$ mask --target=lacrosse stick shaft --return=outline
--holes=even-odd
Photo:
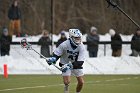
[[[55,66],[58,70],[62,71],[63,70],[54,64],[51,65]]]
[[[47,58],[32,48],[31,47],[32,50],[41,56],[45,59],[46,59],[47,62]],[[59,70],[61,71],[63,70],[54,64],[51,64]]]
[[[111,0],[106,0],[109,5],[110,7],[110,5],[114,8],[116,8],[122,13],[133,23],[139,28],[140,28],[140,25],[129,16],[125,11],[114,2]]]
[[[32,50],[36,53],[40,55],[42,57],[47,61],[48,59],[44,56],[38,52],[34,49],[33,49],[31,44],[29,42],[28,43],[26,39],[22,39],[24,40],[21,40],[21,45],[22,47],[27,49],[28,50]],[[60,68],[54,64],[51,64],[59,70],[62,71],[61,68]]]
[[[36,49],[31,48],[32,50],[41,56],[47,61],[47,58],[35,50]],[[59,70],[62,71],[61,68],[60,68],[54,64],[51,64]]]
[[[31,49],[42,57],[47,60],[47,58],[38,52],[34,49],[33,48]]]
[[[125,12],[118,6],[117,5],[117,9],[123,13],[127,18],[131,20],[131,22],[133,22],[139,29],[140,27],[140,25],[137,23]]]

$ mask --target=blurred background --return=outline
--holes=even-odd
[[[137,27],[127,18],[119,11],[116,9],[111,8],[113,7],[107,8],[108,4],[105,0],[19,0],[19,6],[21,10],[22,15],[21,18],[21,28],[23,33],[26,33],[30,35],[34,35],[41,34],[43,29],[47,29],[50,33],[53,29],[53,33],[57,34],[61,32],[62,30],[66,30],[69,28],[73,27],[80,28],[80,30],[84,33],[90,32],[89,31],[91,26],[94,26],[98,28],[99,32],[97,33],[102,34],[103,34],[107,33],[110,28],[111,28],[115,29],[118,33],[125,34],[132,34],[135,30]],[[139,13],[140,15],[140,1],[138,0],[114,0],[123,10],[139,24],[140,24],[139,19],[140,21]],[[14,0],[0,0],[0,29],[4,26],[8,26],[9,22],[8,16],[8,10],[13,1]]]
[[[46,58],[50,58],[50,56],[57,47],[69,37],[68,29],[73,28],[78,28],[83,33],[82,40],[85,46],[86,50],[84,54],[86,58],[85,62],[83,66],[83,71],[85,74],[85,85],[81,93],[91,93],[92,90],[95,93],[140,93],[140,29],[137,29],[137,26],[132,23],[129,19],[116,8],[111,7],[113,6],[108,7],[108,3],[104,0],[0,0],[0,93],[4,92],[7,93],[46,93],[47,91],[50,93],[62,93],[63,89],[62,87],[63,85],[60,74],[63,74],[58,69],[53,66],[49,66],[46,61]],[[140,24],[140,0],[111,0],[118,4],[132,19],[136,21],[136,23]],[[70,93],[75,93],[76,79],[72,76],[70,88]],[[45,59],[40,56],[39,53],[46,57]],[[56,61],[56,66],[59,66],[59,59],[57,63]]]

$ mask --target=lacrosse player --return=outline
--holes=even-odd
[[[64,93],[69,93],[69,89],[70,77],[72,75],[76,76],[77,80],[78,84],[77,82],[76,93],[80,93],[80,92],[82,88],[84,83],[83,76],[84,74],[82,70],[83,68],[82,66],[84,62],[85,58],[85,49],[81,39],[82,38],[82,34],[79,29],[69,29],[69,37],[71,37],[59,45],[53,53],[52,57],[50,57],[47,61],[48,64],[50,65],[55,64],[58,59],[60,58],[60,62],[59,64],[61,68],[62,72],[63,80],[65,86],[64,87]]]

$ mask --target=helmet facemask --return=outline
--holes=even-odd
[[[69,29],[69,35],[72,42],[75,46],[79,46],[77,45],[81,44],[82,40],[81,37],[82,39],[82,34],[79,29]]]
[[[81,37],[71,37],[74,43],[77,45],[81,44],[81,40],[82,42]]]

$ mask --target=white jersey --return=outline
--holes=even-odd
[[[70,43],[70,40],[69,39],[65,41],[58,46],[54,52],[55,55],[60,56],[61,56],[60,61],[60,63],[65,64],[70,62],[74,63],[72,62],[79,61],[84,61],[85,59],[85,48],[83,43],[79,44],[77,47],[78,48],[73,49]]]

